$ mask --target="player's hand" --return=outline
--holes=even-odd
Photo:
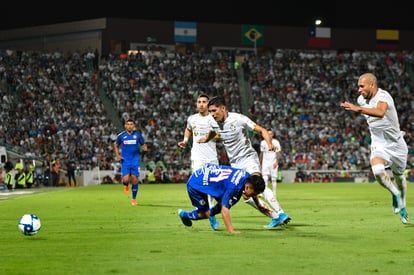
[[[181,148],[185,148],[187,143],[188,142],[183,141],[179,141],[181,142],[178,142],[178,146]]]
[[[349,110],[354,111],[356,106],[353,104],[349,102],[344,102],[339,105],[345,109],[345,110]]]

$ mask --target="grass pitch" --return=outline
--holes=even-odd
[[[0,244],[2,257],[0,261],[0,274],[227,274],[414,274],[414,221],[404,226],[391,209],[391,195],[376,183],[324,183],[318,184],[296,183],[280,183],[278,187],[278,198],[285,211],[291,216],[292,220],[287,226],[269,230],[262,228],[271,220],[241,201],[231,209],[233,226],[243,233],[229,236],[219,215],[220,231],[213,231],[210,227],[208,220],[193,221],[193,225],[190,229],[183,225],[177,215],[177,209],[191,210],[192,206],[188,197],[185,184],[145,184],[139,186],[138,206],[131,206],[129,197],[124,194],[122,185],[104,185],[74,188],[44,188],[23,190],[34,193],[0,193]],[[34,236],[26,236],[19,232],[17,225],[19,218],[26,213],[37,214],[43,224],[40,232]],[[411,214],[410,188],[409,184],[407,210]]]

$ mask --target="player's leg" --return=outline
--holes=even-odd
[[[269,206],[273,209],[276,214],[277,215],[273,215],[271,223],[270,223],[264,228],[269,228],[276,227],[276,226],[289,223],[291,219],[285,212],[282,208],[279,202],[276,197],[273,193],[269,188],[265,188],[264,192],[261,194]]]
[[[407,185],[407,181],[404,172],[406,165],[407,157],[407,151],[405,145],[401,150],[400,154],[397,154],[393,159],[393,163],[391,167],[391,168],[397,188],[400,190],[401,194],[402,207],[399,209],[400,219],[403,224],[404,224],[408,223],[408,213],[406,209],[406,203]],[[394,213],[396,212],[394,209]]]
[[[139,184],[138,186],[139,176],[139,167],[135,167],[130,169],[130,178],[132,193],[132,197],[131,204],[133,205],[137,205],[137,198],[138,190]]]
[[[379,184],[391,192],[392,195],[395,196],[397,203],[398,208],[401,208],[402,206],[401,193],[398,189],[393,183],[389,175],[385,170],[385,168],[384,164],[377,161],[374,161],[371,168],[374,176]]]
[[[405,224],[408,223],[408,214],[406,208],[406,202],[407,182],[404,174],[397,174],[393,172],[394,177],[396,184],[401,192],[401,198],[402,204],[401,208],[396,208],[394,204],[394,195],[393,198],[393,205],[394,213],[398,214],[399,212],[401,221]]]
[[[129,193],[129,187],[130,175],[129,168],[125,162],[122,162],[121,167],[122,182],[124,187],[124,192],[127,196]]]
[[[218,230],[219,228],[219,224],[214,214],[209,216],[209,221],[211,226],[213,230]],[[208,204],[210,209],[214,207],[214,198],[209,195],[208,196]]]
[[[198,169],[209,164],[217,164],[218,166],[218,161],[217,159],[213,160],[208,160],[210,161],[199,159],[193,159],[192,161],[191,159],[191,164],[192,170],[193,172]],[[219,224],[214,214],[209,216],[209,221],[211,226],[213,230],[218,230],[219,228]],[[208,199],[207,199],[210,210],[215,204],[215,199],[209,195],[208,196]]]
[[[202,193],[192,188],[191,186],[187,185],[187,191],[192,204],[195,208],[194,210],[190,211],[187,212],[181,209],[178,210],[178,215],[185,226],[192,226],[192,220],[196,220],[203,219],[207,218],[208,215],[210,210],[207,201],[207,194]]]
[[[278,169],[276,166],[276,168],[271,170],[271,178],[272,190],[275,197],[277,197],[277,192],[276,194],[277,190],[276,191],[277,187],[277,181],[278,173]]]

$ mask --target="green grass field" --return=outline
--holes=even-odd
[[[271,220],[241,201],[231,209],[233,226],[242,233],[229,236],[219,215],[218,220],[221,226],[219,231],[213,231],[210,227],[208,220],[195,221],[191,228],[184,227],[177,215],[177,209],[192,210],[185,184],[169,184],[139,185],[138,206],[131,206],[129,197],[123,193],[122,185],[107,185],[73,188],[51,188],[29,189],[33,194],[15,195],[0,195],[0,215],[1,249],[0,274],[209,274],[410,274],[414,274],[414,221],[404,226],[391,209],[391,195],[376,183],[278,184],[278,197],[284,209],[293,219],[286,227],[268,230],[263,228]],[[38,215],[42,223],[41,231],[36,236],[26,236],[19,232],[17,226],[18,220],[25,212]],[[407,207],[409,214],[411,202],[409,192]]]

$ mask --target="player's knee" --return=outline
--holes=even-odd
[[[378,176],[382,175],[385,171],[385,166],[382,164],[376,164],[372,166],[372,171],[374,175],[374,176]]]

